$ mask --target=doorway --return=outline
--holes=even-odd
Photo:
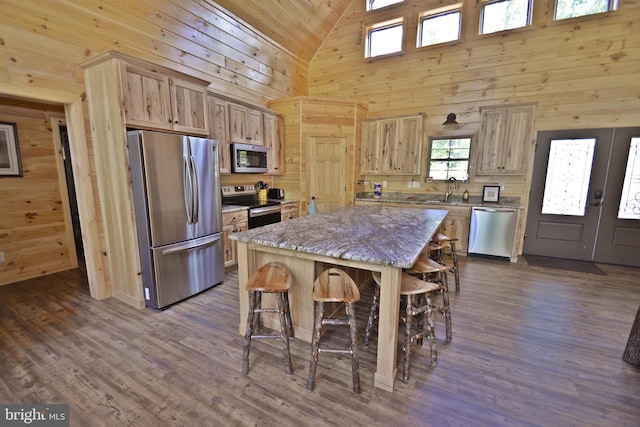
[[[538,133],[523,254],[527,254],[640,267],[640,128],[612,128],[606,129],[547,131]]]
[[[73,236],[78,268],[82,271],[85,276],[87,275],[84,253],[77,196],[76,194],[74,177],[71,159],[69,132],[65,119],[52,114],[51,121],[51,125],[56,149],[61,155],[63,164],[64,176],[69,204],[69,209],[72,226]]]
[[[347,191],[346,186],[346,175],[348,138],[343,136],[310,136],[309,140],[310,154],[310,173],[309,177],[310,191],[310,196],[315,197],[316,211],[321,212],[346,206]]]

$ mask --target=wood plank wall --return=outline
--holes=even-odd
[[[117,0],[62,0],[55,2],[47,0],[3,0],[0,17],[0,94],[25,97],[33,100],[54,99],[64,102],[85,96],[83,72],[79,64],[106,50],[114,49],[169,68],[210,81],[212,90],[261,106],[267,106],[268,100],[307,94],[307,63],[266,38],[207,0],[143,0],[124,2]],[[26,270],[36,275],[71,266],[68,257],[64,262],[50,260],[48,265],[38,265],[36,260],[47,258],[39,255],[43,248],[58,244],[54,236],[61,235],[62,231],[42,236],[42,241],[21,234],[23,225],[11,220],[16,214],[5,209],[0,209],[0,228],[4,236],[20,236],[20,250],[8,249],[5,254],[15,268],[0,262],[0,285],[27,278]],[[87,177],[94,181],[89,187],[91,210],[83,215],[94,240],[89,258],[90,281],[109,283],[108,270],[101,265],[110,261],[109,254],[104,251],[104,234],[101,224],[101,204],[95,180],[95,165],[91,143],[86,103],[79,108],[73,107],[76,126],[85,126],[84,132],[73,132],[84,136],[81,140],[71,140],[77,152],[85,154]],[[39,178],[33,191],[45,194],[58,183],[53,156],[42,158],[31,149],[21,152],[26,164],[46,162],[51,175]],[[47,211],[47,224],[55,223],[61,228],[70,226],[53,216],[51,204],[38,203],[39,216]],[[21,199],[25,193],[21,187],[5,187],[6,179],[3,183],[3,197]],[[103,298],[111,294],[97,295],[105,286],[91,284],[93,294]],[[68,250],[61,245],[58,249],[60,254]],[[0,245],[5,243],[7,238],[0,238]]]
[[[436,47],[415,49],[417,13],[457,2],[452,0],[407,1],[398,8],[407,23],[407,44],[402,55],[369,60],[364,59],[364,25],[396,16],[393,8],[366,14],[364,1],[353,1],[311,62],[309,70],[309,95],[321,97],[352,97],[367,106],[371,117],[424,112],[426,136],[446,135],[476,135],[479,129],[479,107],[518,103],[536,103],[534,134],[539,130],[633,126],[640,125],[640,42],[640,3],[632,1],[621,1],[617,12],[553,23],[553,0],[534,1],[533,27],[478,37],[479,2],[465,0],[463,6],[463,41]],[[472,195],[479,195],[486,183],[506,182],[502,195],[528,197],[530,177],[489,176],[476,179],[459,190],[460,195],[467,186]],[[387,180],[389,186],[385,191],[444,193],[444,184],[427,183],[423,165],[420,190],[406,188],[409,177],[365,177],[369,182]],[[442,124],[449,112],[455,113],[463,128],[452,131],[442,129]],[[423,155],[428,150],[425,137]]]
[[[0,177],[0,250],[4,255],[5,261],[0,263],[0,285],[6,284],[72,268],[77,266],[69,206],[65,182],[59,179],[59,168],[62,168],[62,159],[54,142],[51,124],[51,115],[58,116],[63,115],[63,110],[60,106],[40,105],[0,98],[0,121],[16,123],[23,175],[22,177]]]

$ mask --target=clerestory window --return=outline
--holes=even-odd
[[[532,0],[490,0],[482,3],[482,9],[480,27],[480,34],[487,34],[512,29],[524,27],[531,25],[532,7]]]

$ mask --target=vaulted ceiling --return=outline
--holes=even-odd
[[[291,52],[304,62],[309,62],[339,19],[352,0],[211,0],[277,43]]]

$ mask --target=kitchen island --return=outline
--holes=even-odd
[[[299,218],[282,223],[269,225],[235,234],[231,238],[237,241],[240,312],[239,332],[244,335],[248,306],[248,295],[244,287],[252,273],[263,264],[273,261],[281,262],[289,268],[294,280],[290,293],[290,301],[296,337],[310,342],[313,329],[314,311],[312,289],[315,278],[325,269],[331,266],[339,266],[347,269],[360,286],[370,280],[370,271],[379,271],[382,276],[378,333],[377,368],[375,375],[375,386],[393,392],[396,375],[396,350],[399,315],[400,283],[402,268],[410,268],[437,230],[447,214],[447,210],[412,209],[372,206],[349,206],[340,209]],[[277,322],[273,319],[264,319],[268,327],[277,328]]]

